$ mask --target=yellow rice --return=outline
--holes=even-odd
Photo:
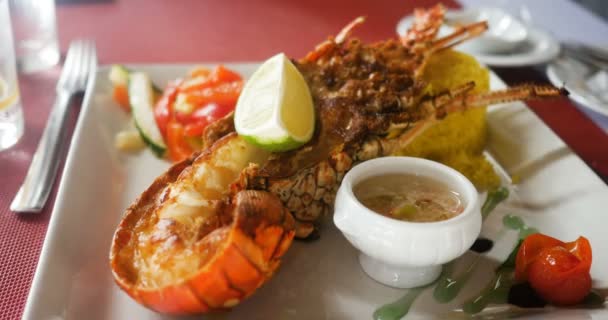
[[[409,145],[398,153],[402,155],[421,157],[441,162],[459,171],[466,176],[481,190],[491,189],[499,186],[500,180],[493,168],[483,155],[487,139],[486,108],[478,108],[451,114],[418,137]],[[446,50],[432,56],[423,73],[423,79],[429,83],[427,92],[433,94],[461,85],[472,80],[476,83],[475,92],[489,91],[489,72],[472,57],[456,51]]]

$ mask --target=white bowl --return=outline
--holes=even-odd
[[[519,21],[504,11],[498,8],[481,8],[479,9],[471,9],[459,11],[451,11],[446,14],[446,24],[451,26],[468,24],[485,20],[488,24],[488,30],[478,37],[460,44],[458,48],[465,51],[483,53],[503,53],[514,50],[525,42],[528,37],[528,32],[526,27]],[[440,33],[452,33],[445,29]]]
[[[425,285],[435,280],[441,272],[442,265],[458,257],[468,250],[481,232],[481,214],[477,191],[470,181],[457,171],[439,163],[424,159],[407,157],[384,157],[366,161],[356,166],[347,173],[338,191],[335,203],[334,222],[351,244],[360,251],[359,261],[365,272],[371,277],[381,283],[398,288],[410,288]],[[459,194],[465,206],[462,213],[450,219],[437,222],[408,222],[389,218],[372,211],[359,202],[353,192],[353,187],[364,179],[374,176],[392,173],[408,173],[427,177],[440,181]]]

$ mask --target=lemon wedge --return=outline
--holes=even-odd
[[[245,85],[237,103],[234,118],[236,131],[249,142],[269,151],[280,152],[295,149],[309,141],[313,135],[315,127],[315,119],[314,108],[311,94],[305,79],[284,53],[280,53],[265,61],[254,73]]]

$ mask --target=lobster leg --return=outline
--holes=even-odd
[[[429,57],[435,52],[453,47],[461,43],[462,42],[478,36],[488,28],[487,22],[483,21],[461,27],[452,34],[436,40],[423,48],[422,54],[424,58],[422,59],[415,69],[415,75],[419,76],[424,69]]]
[[[408,144],[427,129],[439,120],[445,117],[446,107],[452,104],[454,100],[462,100],[475,86],[475,82],[469,82],[454,89],[446,91],[435,96],[423,99],[420,103],[421,107],[426,111],[428,115],[426,119],[412,123],[405,123],[393,124],[389,130],[400,129],[405,129],[395,140],[392,134],[387,138],[381,140],[382,145],[383,155],[390,155],[397,151],[398,148]]]
[[[488,25],[486,21],[482,21],[459,27],[451,34],[442,38],[438,39],[433,42],[431,52],[436,52],[434,51],[450,48],[470,39],[478,36],[488,29]]]
[[[358,17],[352,21],[341,30],[335,38],[335,40],[334,40],[336,44],[340,44],[344,42],[350,35],[354,29],[356,27],[364,23],[365,21],[365,17],[361,16]]]
[[[422,9],[416,9],[414,12],[414,21],[412,25],[401,38],[401,41],[403,45],[411,49],[419,47],[423,50],[427,47],[428,43],[432,43],[436,36],[444,20],[445,8],[443,5],[439,4],[428,10]]]
[[[470,109],[489,105],[514,101],[540,99],[569,95],[565,88],[558,88],[548,85],[536,85],[526,84],[513,87],[507,89],[479,94],[469,94],[475,83],[468,83],[458,88],[441,94],[421,102],[430,115],[426,119],[410,124],[408,129],[395,139],[381,139],[383,155],[389,155],[397,151],[397,149],[407,145],[426,130],[449,114]]]
[[[352,21],[341,30],[335,38],[331,37],[323,42],[316,46],[314,50],[308,53],[304,59],[304,60],[309,61],[315,61],[326,54],[331,51],[337,46],[343,43],[350,35],[355,27],[359,26],[365,22],[365,17],[361,16]]]
[[[502,90],[479,94],[469,95],[465,95],[453,100],[448,104],[441,107],[445,109],[445,114],[466,110],[472,108],[485,106],[493,104],[504,103],[514,101],[527,100],[542,99],[568,95],[569,94],[567,90],[563,88],[558,88],[548,85],[542,85],[524,84]]]

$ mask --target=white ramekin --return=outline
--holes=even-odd
[[[425,285],[435,280],[441,272],[442,265],[460,256],[468,250],[480,233],[482,223],[478,194],[471,182],[456,170],[436,162],[419,158],[405,157],[384,157],[366,161],[354,167],[346,174],[338,191],[335,203],[334,223],[343,233],[350,243],[360,251],[359,261],[364,271],[372,278],[383,284],[400,288],[411,288]],[[459,193],[465,207],[462,213],[450,219],[437,222],[410,222],[393,219],[372,211],[359,202],[353,192],[353,187],[366,178],[391,173],[405,173],[428,177],[440,181],[453,190]]]

